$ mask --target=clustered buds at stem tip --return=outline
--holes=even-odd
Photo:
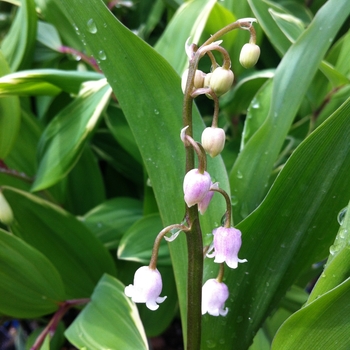
[[[225,262],[231,268],[236,269],[239,263],[243,263],[248,261],[247,260],[238,258],[238,253],[240,249],[242,242],[241,237],[241,233],[239,230],[232,227],[231,228],[219,227],[213,231],[214,238],[213,245],[209,250],[207,254],[209,258],[215,257],[214,262],[217,263],[221,263]],[[214,249],[213,253],[210,252]]]
[[[194,80],[194,89],[202,88],[204,85],[205,78],[206,74],[200,70],[197,69],[195,73]],[[181,87],[184,94],[185,92],[186,86],[188,77],[189,69],[186,69],[182,75],[181,82]]]
[[[138,269],[135,273],[134,278],[133,285],[126,286],[124,291],[127,296],[132,298],[135,303],[146,303],[146,306],[151,310],[157,310],[159,306],[157,303],[162,303],[167,297],[159,297],[162,290],[162,281],[160,273],[157,269],[152,269],[148,266],[143,266]]]
[[[225,143],[226,135],[224,130],[220,128],[211,127],[207,127],[203,132],[201,137],[201,141],[202,145],[205,150],[212,158],[220,154],[224,147]]]
[[[260,49],[258,45],[250,43],[247,43],[242,47],[240,55],[239,60],[242,66],[247,69],[253,67],[257,62],[259,58],[260,54]]]
[[[185,176],[183,184],[184,199],[188,207],[192,207],[192,206],[200,203],[205,197],[209,191],[212,183],[210,176],[205,170],[203,174],[200,173],[198,169],[191,169]]]
[[[234,80],[234,76],[233,72],[229,69],[226,69],[222,67],[218,67],[212,72],[209,83],[208,83],[210,88],[211,88],[218,97],[228,92],[232,85]],[[205,84],[207,84],[207,82],[205,79]]]
[[[207,313],[213,316],[226,316],[228,312],[228,308],[224,309],[224,305],[229,296],[229,290],[225,283],[219,282],[215,279],[210,279],[205,282],[202,288],[202,315]]]

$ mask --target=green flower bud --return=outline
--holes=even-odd
[[[12,223],[13,219],[13,214],[12,210],[2,192],[0,190],[0,221],[7,225],[9,225]]]
[[[226,135],[224,130],[220,128],[214,127],[207,127],[203,132],[201,138],[201,142],[203,147],[208,154],[212,157],[214,157],[221,153],[224,147]]]
[[[247,69],[253,67],[257,62],[259,58],[260,54],[260,49],[258,45],[247,43],[242,47],[239,60],[242,66]]]
[[[226,93],[231,87],[234,79],[234,75],[232,71],[228,69],[226,69],[222,67],[218,67],[213,71],[210,79],[209,86],[214,92],[218,97]]]
[[[200,70],[196,70],[194,78],[194,87],[195,89],[203,87],[206,74]],[[182,77],[181,85],[183,93],[185,93],[185,91],[188,75],[189,69],[186,69],[183,74]]]

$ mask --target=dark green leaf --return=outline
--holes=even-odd
[[[58,307],[58,303],[64,300],[65,296],[63,285],[60,275],[50,261],[41,253],[25,242],[9,233],[0,229],[0,273],[1,277],[0,292],[0,312],[11,317],[28,318],[32,318],[37,317],[54,312]]]
[[[85,214],[81,219],[82,221],[108,249],[116,249],[122,236],[130,227],[133,224],[142,217],[142,202],[132,198],[121,197],[119,198],[115,198],[105,202]]]
[[[297,112],[310,83],[316,72],[319,65],[337,32],[350,12],[350,8],[345,0],[329,0],[317,14],[310,25],[295,43],[291,47],[283,58],[276,71],[274,79],[269,112],[264,123],[250,139],[238,157],[230,173],[230,181],[232,194],[237,197],[238,203],[234,208],[234,216],[236,220],[241,220],[258,206],[265,192],[271,171]],[[327,31],[321,30],[326,22],[329,27]]]
[[[135,223],[123,236],[120,242],[118,252],[118,258],[121,259],[134,261],[148,264],[150,260],[152,252],[153,244],[157,235],[162,229],[162,223],[159,214],[153,214],[142,218]],[[168,265],[171,263],[167,243],[163,238],[158,254],[158,263],[164,265]]]
[[[14,71],[28,67],[31,61],[36,38],[37,24],[37,17],[34,0],[22,0],[21,4],[17,10],[16,16],[9,31],[1,44],[1,50],[9,63],[12,71]]]
[[[15,143],[18,132],[20,125],[20,116],[21,118],[20,106],[18,97],[13,96],[0,99],[0,159],[5,158],[11,150]],[[0,50],[0,76],[2,76],[9,73],[9,68],[7,62]]]
[[[89,297],[96,284],[104,272],[115,274],[115,267],[112,259],[108,252],[97,239],[85,226],[69,213],[54,205],[33,195],[14,189],[4,187],[3,192],[14,213],[15,219],[14,223],[11,225],[11,229],[15,234],[40,251],[50,260],[60,273],[66,289],[67,298],[76,298]]]
[[[222,328],[222,321],[204,316],[203,332],[214,334],[217,343],[224,336],[227,344],[235,343],[236,350],[247,349],[252,340],[253,334],[261,327],[262,323],[304,269],[328,255],[328,247],[332,244],[338,225],[336,219],[339,211],[347,204],[350,197],[350,188],[348,184],[348,170],[350,166],[350,144],[347,136],[350,132],[348,117],[350,110],[350,98],[344,105],[316,130],[294,151],[277,178],[265,199],[255,211],[237,226],[242,232],[243,243],[239,258],[247,258],[248,262],[239,266],[237,270],[226,270],[225,274],[230,293],[230,301],[226,304],[230,310],[225,319],[226,326]],[[213,275],[212,270],[216,267],[211,263],[206,265],[205,279]]]

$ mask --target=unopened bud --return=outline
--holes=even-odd
[[[194,78],[194,87],[195,89],[203,87],[206,74],[200,70],[196,70]],[[183,93],[185,93],[186,86],[188,77],[189,69],[186,69],[183,74],[182,77],[181,85]]]
[[[234,77],[234,75],[232,71],[228,69],[226,69],[222,67],[218,67],[213,71],[210,79],[209,86],[214,92],[218,97],[226,93],[231,87],[233,83]]]
[[[2,192],[0,190],[0,221],[5,224],[8,225],[9,225],[12,223],[13,219],[13,214],[12,210]]]
[[[247,69],[253,67],[257,62],[259,58],[260,54],[260,50],[259,46],[255,44],[247,43],[242,47],[239,60],[242,66]]]
[[[226,135],[224,130],[220,128],[215,127],[207,127],[203,132],[202,134],[201,141],[203,147],[208,154],[212,157],[214,157],[221,153],[224,147]]]

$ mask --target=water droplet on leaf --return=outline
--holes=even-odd
[[[89,19],[87,23],[88,30],[90,33],[95,34],[97,32],[97,28],[95,23],[93,19]]]

